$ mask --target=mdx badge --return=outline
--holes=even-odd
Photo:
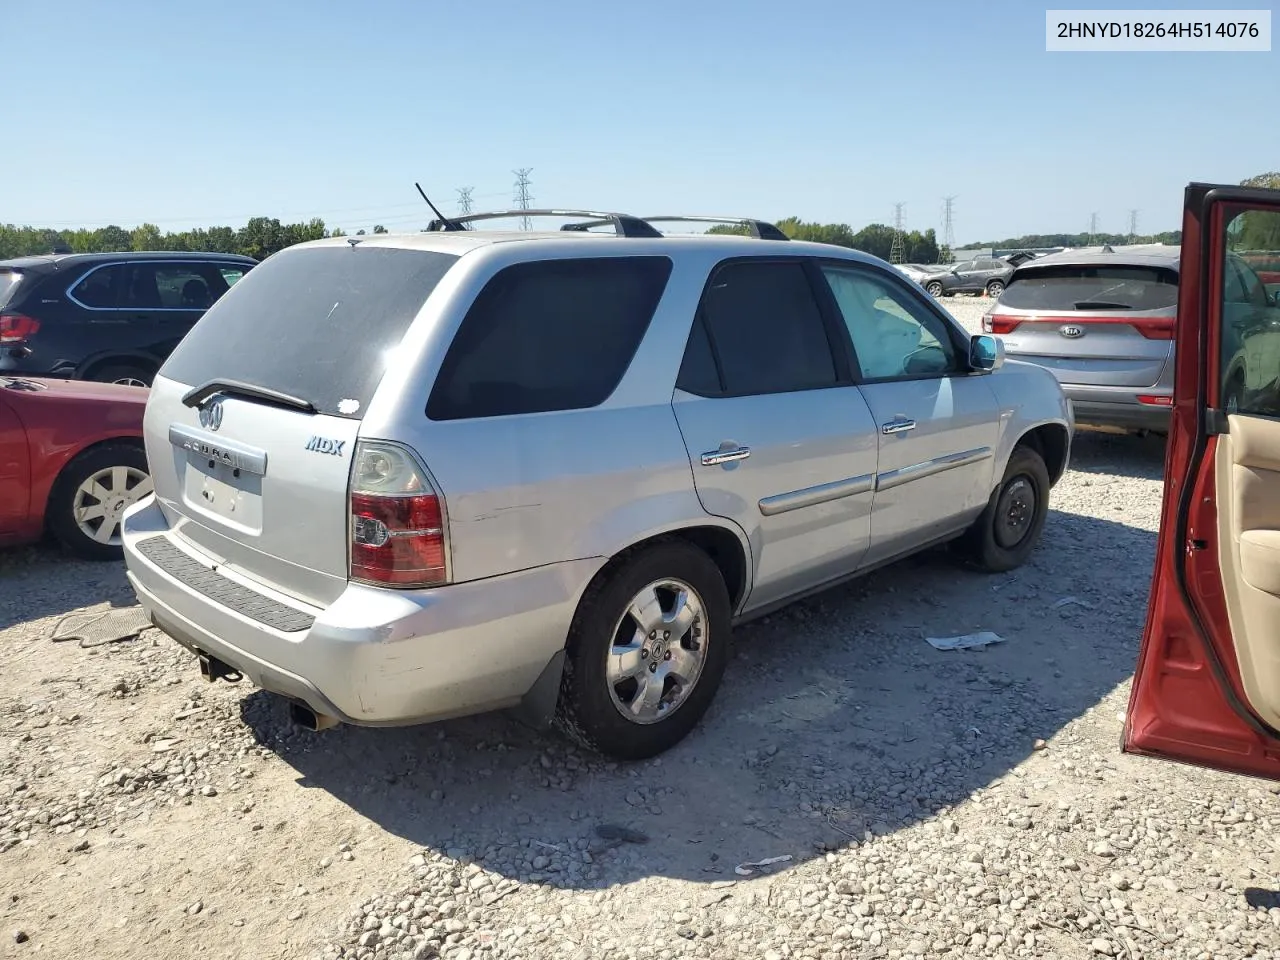
[[[221,427],[223,416],[223,407],[221,399],[214,399],[200,407],[198,412],[199,422],[201,426],[215,432]]]
[[[342,455],[346,441],[341,441],[319,436],[312,436],[304,446],[307,451],[323,453],[338,456]]]
[[[1080,326],[1072,324],[1060,326],[1059,331],[1061,335],[1067,338],[1078,338],[1084,334],[1084,329]]]

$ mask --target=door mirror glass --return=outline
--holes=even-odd
[[[970,341],[970,365],[974,370],[991,371],[999,369],[1003,364],[1005,358],[1004,345],[1000,339],[992,336],[984,335],[974,335]]]

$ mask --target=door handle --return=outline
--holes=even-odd
[[[750,454],[750,449],[742,445],[736,448],[720,449],[701,454],[701,463],[705,466],[717,465],[747,459]]]
[[[889,435],[906,432],[916,429],[917,424],[914,420],[906,418],[897,418],[886,423],[882,424],[882,434]]]

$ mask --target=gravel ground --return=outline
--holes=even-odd
[[[1143,618],[1158,518],[1162,446],[1153,440],[1081,434],[1071,471],[1056,489],[1042,547],[1024,569],[995,578],[963,570],[942,551],[908,561],[739,630],[722,691],[701,729],[665,757],[635,766],[605,763],[498,715],[410,730],[293,731],[276,701],[243,685],[203,684],[192,661],[154,630],[132,641],[87,648],[48,639],[65,614],[131,602],[120,568],[69,562],[49,547],[0,554],[0,956],[203,958],[735,958],[967,957],[1280,958],[1280,807],[1272,785],[1119,754],[1118,735]],[[991,629],[1008,641],[980,652],[938,653],[924,638]],[[959,297],[943,303],[972,328],[987,303]],[[740,863],[789,857],[741,876]]]

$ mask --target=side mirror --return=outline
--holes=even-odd
[[[969,362],[972,369],[983,371],[996,371],[1003,365],[1005,358],[1005,352],[1003,343],[999,338],[988,335],[973,335],[970,340],[969,357]]]

